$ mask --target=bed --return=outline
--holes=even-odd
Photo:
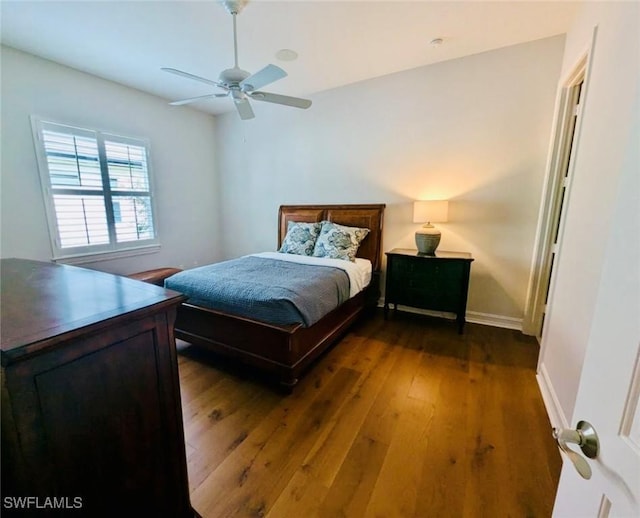
[[[285,239],[290,222],[311,223],[326,221],[349,227],[365,228],[369,231],[358,247],[356,257],[370,261],[371,272],[369,284],[360,292],[348,298],[334,309],[309,325],[303,322],[283,324],[272,323],[230,310],[212,309],[189,299],[178,308],[175,326],[175,336],[199,347],[205,348],[257,369],[266,374],[287,391],[291,391],[304,371],[328,348],[332,345],[365,310],[375,308],[379,297],[379,276],[382,258],[382,235],[384,204],[367,204],[363,205],[294,205],[280,206],[278,214],[278,250]]]

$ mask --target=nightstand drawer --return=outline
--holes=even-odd
[[[419,272],[411,273],[405,270],[402,270],[398,272],[392,272],[392,277],[396,286],[398,289],[407,290],[412,289],[424,291],[438,291],[440,285],[440,281],[438,277],[437,271],[427,272]]]
[[[404,259],[392,261],[391,274],[395,282],[402,285],[420,287],[426,290],[444,288],[448,286],[458,284],[463,280],[467,266],[463,261],[455,261],[443,263],[428,263],[410,259]]]
[[[464,264],[449,263],[449,264],[436,265],[429,268],[414,268],[412,281],[426,287],[434,283],[438,286],[445,288],[449,285],[461,283],[464,273]]]
[[[413,287],[409,287],[401,294],[395,298],[399,304],[418,308],[449,312],[457,312],[461,301],[461,294],[456,291],[434,290],[426,290]]]

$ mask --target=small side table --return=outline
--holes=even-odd
[[[471,264],[473,259],[470,253],[458,252],[438,251],[433,255],[420,254],[417,250],[396,248],[386,253],[387,261],[384,312],[387,318],[389,305],[393,304],[396,312],[398,304],[422,309],[455,313],[458,326],[458,332],[462,334],[464,326]]]
[[[165,267],[156,269],[139,272],[132,274],[126,276],[128,277],[137,280],[157,285],[163,288],[165,279],[173,275],[182,271],[182,269],[170,267]]]

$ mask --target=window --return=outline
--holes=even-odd
[[[49,223],[49,228],[55,259],[147,248],[151,246],[157,248],[157,243],[148,155],[148,145],[145,141],[34,119],[33,125],[41,179]]]

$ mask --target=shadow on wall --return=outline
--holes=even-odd
[[[540,192],[528,185],[526,174],[516,173],[501,178],[496,182],[485,185],[458,197],[450,202],[450,220],[446,228],[451,246],[465,246],[474,256],[476,260],[473,266],[468,308],[477,311],[479,307],[485,308],[483,312],[515,318],[523,318],[530,274],[531,262],[535,240]],[[491,293],[491,301],[485,298]]]

